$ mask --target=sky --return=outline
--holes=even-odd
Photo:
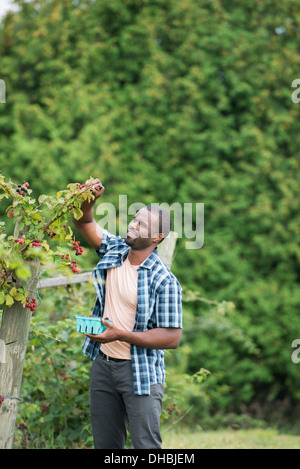
[[[11,9],[16,9],[16,6],[12,5],[12,0],[0,0],[0,19]]]

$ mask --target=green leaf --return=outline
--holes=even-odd
[[[37,220],[42,221],[43,220],[42,216],[37,213],[33,213],[32,216],[32,218],[37,219]]]
[[[16,273],[19,278],[23,280],[27,280],[31,275],[31,271],[29,266],[25,264],[21,264],[16,267]]]
[[[16,287],[14,287],[9,291],[9,295],[11,295],[14,299],[14,297],[17,292],[17,291]]]
[[[5,301],[5,296],[6,296],[4,292],[5,291],[0,291],[0,304],[3,304]]]
[[[76,207],[73,210],[73,214],[75,219],[77,220],[81,218],[83,215],[83,213],[81,209]]]
[[[14,301],[14,299],[8,294],[7,293],[5,302],[7,306],[9,306],[13,305]]]
[[[41,204],[45,202],[46,200],[47,198],[48,200],[48,196],[43,194],[44,195],[42,195],[38,198],[38,202]]]
[[[14,296],[14,299],[17,301],[22,301],[20,302],[24,303],[26,302],[26,298],[25,298],[23,293],[18,291],[17,292]]]

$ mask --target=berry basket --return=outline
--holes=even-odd
[[[90,317],[84,316],[76,315],[76,331],[79,332],[93,334],[101,334],[106,328],[106,326],[102,323],[101,318],[93,316],[88,316]]]

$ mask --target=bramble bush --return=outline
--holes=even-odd
[[[51,196],[45,195],[40,195],[37,201],[31,197],[32,191],[28,182],[24,181],[18,184],[11,181],[6,182],[0,171],[0,201],[7,198],[11,203],[6,210],[8,218],[14,218],[15,224],[14,235],[10,235],[6,230],[6,225],[4,221],[0,221],[0,303],[7,307],[12,306],[15,301],[19,301],[25,306],[34,310],[37,304],[29,300],[25,282],[31,277],[30,262],[34,259],[39,259],[43,265],[54,261],[58,270],[76,273],[80,271],[77,261],[71,259],[72,255],[71,247],[76,256],[81,255],[84,250],[79,246],[80,242],[76,241],[71,229],[67,224],[68,218],[72,215],[77,219],[82,216],[81,206],[84,201],[94,199],[92,178],[83,185],[78,183],[69,184],[67,189],[59,191],[56,195]],[[50,240],[56,241],[51,247],[49,243]],[[51,220],[46,221],[47,215]]]

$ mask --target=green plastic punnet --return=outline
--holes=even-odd
[[[93,334],[100,334],[105,331],[106,327],[102,322],[101,319],[102,318],[90,316],[89,317],[85,316],[76,315],[76,330],[77,332]]]

